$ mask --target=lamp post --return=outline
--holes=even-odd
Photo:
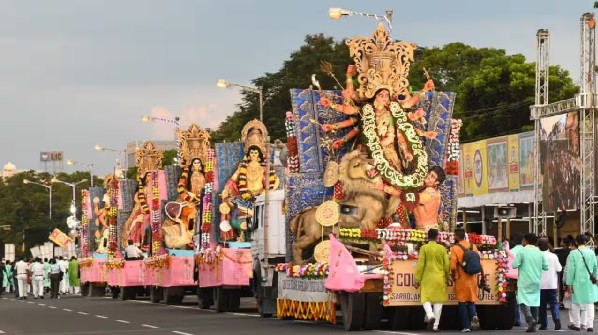
[[[178,163],[180,161],[180,157],[181,143],[178,135],[179,131],[179,125],[180,117],[177,116],[173,119],[169,119],[163,118],[144,115],[142,117],[142,122],[148,123],[149,122],[161,122],[173,124],[175,129],[175,133],[177,149],[177,155],[176,159]]]
[[[85,167],[89,169],[90,177],[90,186],[93,187],[94,185],[93,178],[94,180],[93,169],[94,164],[85,164],[77,161],[71,160],[67,160],[67,165],[79,165]]]
[[[225,88],[238,87],[258,94],[259,96],[259,103],[260,121],[263,122],[263,87],[261,86],[247,86],[229,82],[223,79],[219,79],[217,82],[217,86],[221,88]]]
[[[76,190],[75,192],[76,185],[87,181],[87,179],[83,179],[75,183],[72,183],[60,180],[56,178],[52,178],[51,182],[56,182],[64,184],[71,187],[72,189],[72,201],[70,209],[71,214],[76,217]]]
[[[335,19],[339,19],[344,16],[363,16],[373,18],[377,20],[384,20],[387,24],[390,32],[392,32],[392,18],[393,10],[389,9],[386,10],[385,15],[381,15],[364,13],[352,11],[340,8],[329,8],[328,14],[330,18]]]
[[[114,152],[122,154],[123,157],[122,168],[124,170],[125,174],[124,178],[126,178],[126,172],[128,168],[128,161],[126,155],[126,149],[124,150],[118,150],[105,147],[99,144],[95,145],[94,149],[98,151],[107,151]]]
[[[27,179],[23,179],[23,184],[33,184],[41,186],[49,190],[49,218],[51,221],[52,217],[52,185],[47,185],[31,181]]]

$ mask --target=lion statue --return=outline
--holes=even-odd
[[[400,201],[400,197],[394,197],[387,199],[386,194],[378,187],[381,183],[381,179],[371,161],[357,149],[343,156],[339,165],[339,180],[346,196],[344,200],[339,203],[340,211],[340,222],[332,227],[322,227],[316,220],[316,208],[306,209],[295,216],[290,223],[290,228],[295,240],[292,245],[293,258],[296,264],[301,264],[305,262],[302,256],[303,250],[313,245],[326,235],[330,233],[338,233],[338,228],[352,228],[375,229],[382,218],[390,216],[396,211]],[[378,252],[375,245],[370,245],[370,251]]]

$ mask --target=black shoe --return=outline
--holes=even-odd
[[[539,330],[547,330],[547,326],[542,326],[537,329]]]
[[[587,332],[593,332],[593,328],[589,327],[591,328],[587,328]]]
[[[555,326],[555,330],[560,330],[561,328],[561,323],[559,319],[555,319],[557,320],[554,320]]]
[[[433,330],[433,328],[435,321],[435,317],[432,317],[428,319],[427,330],[429,331]]]
[[[568,327],[568,329],[576,331],[580,331],[582,329],[579,327],[574,326],[576,325],[570,324],[569,324]]]
[[[535,323],[533,322],[529,322],[528,325],[526,332],[534,332],[536,331],[535,327]]]

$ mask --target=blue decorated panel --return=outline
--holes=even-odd
[[[457,204],[458,198],[457,194],[458,190],[458,176],[447,176],[443,184],[438,187],[440,191],[442,196],[442,207],[443,221],[448,222],[451,229],[451,231],[456,227],[457,215]]]
[[[295,174],[289,174],[285,176],[285,182],[286,186],[285,193],[285,213],[287,232],[287,260],[289,260],[290,250],[294,238],[289,230],[289,224],[291,219],[300,212],[305,209],[316,206],[322,203],[325,199],[323,182],[321,173],[299,173]]]
[[[220,221],[220,216],[219,207],[221,203],[221,199],[220,194],[227,181],[235,172],[244,155],[242,142],[232,142],[228,143],[215,143],[215,164],[214,168],[215,178],[212,213],[213,217],[212,230],[213,237],[218,240],[220,239],[219,225]]]
[[[97,219],[97,215],[94,212],[94,198],[98,198],[100,201],[97,207],[100,209],[104,207],[103,197],[106,192],[103,187],[93,187],[89,188],[91,205],[92,213],[92,218],[89,223],[89,232],[90,250],[94,252],[97,248],[97,245],[95,237],[95,234],[98,230],[100,223],[96,223]]]
[[[177,199],[178,195],[178,183],[181,172],[181,168],[177,165],[167,165],[164,170],[165,170],[167,189],[167,195],[169,200],[173,201]]]
[[[119,207],[120,210],[129,211],[133,210],[134,204],[134,195],[138,188],[138,184],[137,181],[128,179],[121,179],[119,181],[120,199],[121,203]]]
[[[450,128],[450,120],[452,116],[456,93],[448,92],[428,92],[422,100],[418,104],[417,108],[422,108],[425,112],[426,123],[422,124],[417,122],[413,123],[416,127],[426,131],[433,131],[438,134],[435,139],[423,138],[424,145],[428,156],[428,164],[444,167],[444,163]]]

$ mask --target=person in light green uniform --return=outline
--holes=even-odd
[[[44,258],[43,268],[44,270],[44,281],[43,279],[44,293],[46,293],[50,291],[50,289],[51,283],[49,274],[50,272],[50,265],[47,258]]]
[[[538,249],[535,245],[537,241],[537,236],[532,233],[527,233],[523,239],[523,246],[525,247],[518,252],[512,264],[513,269],[518,269],[517,296],[517,301],[528,325],[527,332],[536,332],[535,325],[538,320],[538,308],[540,305],[540,296],[542,272],[548,270],[548,264],[543,252]]]
[[[421,286],[420,295],[427,318],[428,322],[428,330],[438,331],[438,327],[442,311],[443,303],[447,301],[448,296],[447,289],[447,282],[450,277],[449,274],[450,263],[446,248],[442,245],[437,243],[438,229],[430,229],[428,232],[428,238],[429,242],[421,247],[419,251],[419,257],[415,269],[415,278],[416,286]]]
[[[578,245],[577,250],[572,250],[567,258],[567,272],[565,276],[565,282],[570,287],[572,304],[571,310],[569,314],[571,322],[568,328],[572,330],[579,331],[584,325],[588,332],[593,330],[593,324],[595,311],[594,308],[594,302],[598,301],[598,296],[597,287],[591,281],[590,272],[596,278],[598,278],[598,270],[595,253],[590,248],[586,247],[586,236],[580,235],[575,238]]]
[[[68,266],[68,277],[69,289],[70,293],[79,294],[80,285],[79,274],[79,267],[76,259],[73,255],[70,260]]]
[[[5,288],[5,292],[9,293],[10,292],[14,289],[14,283],[12,267],[14,267],[8,259],[5,264],[4,271],[3,282],[1,286]]]

